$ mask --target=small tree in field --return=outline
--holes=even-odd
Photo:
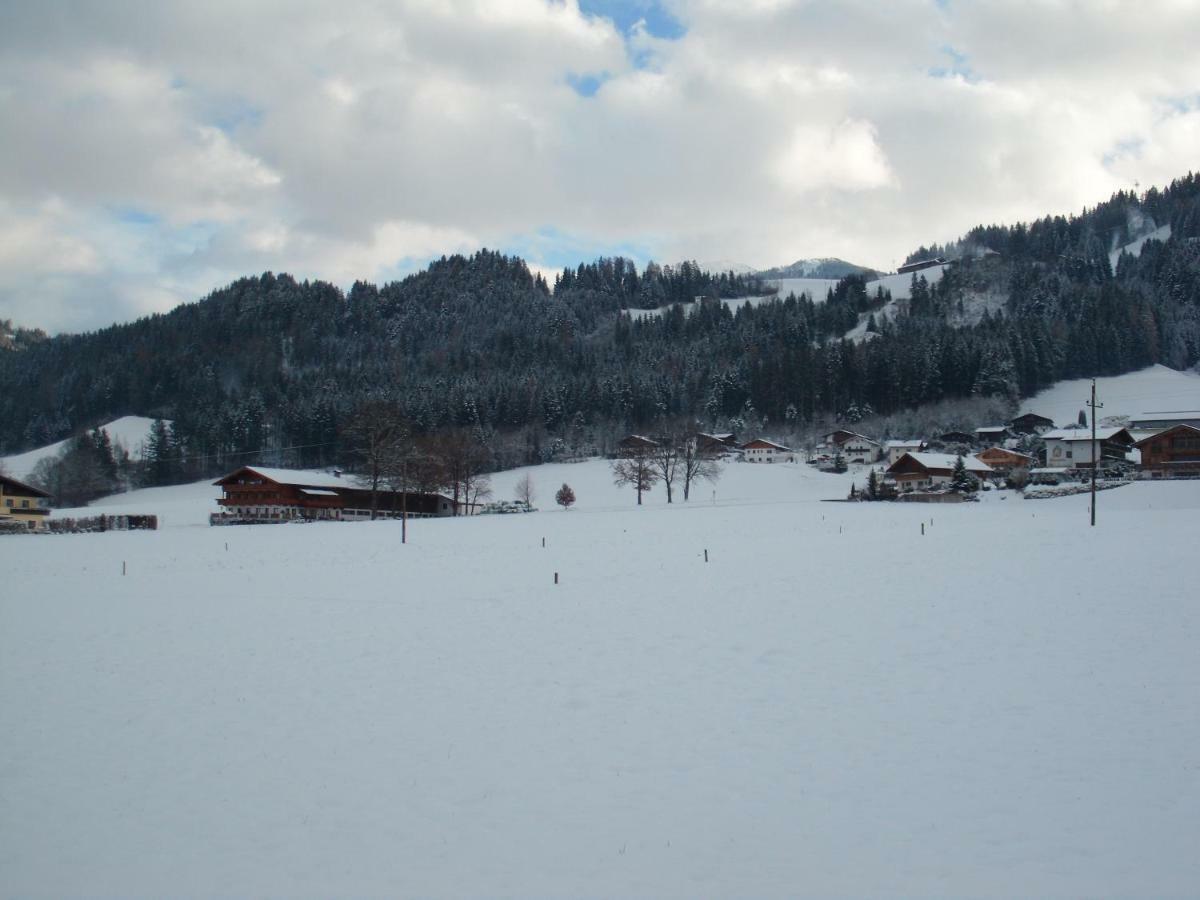
[[[567,510],[576,501],[576,497],[572,489],[568,484],[564,483],[556,493],[555,497],[556,503]]]
[[[515,489],[515,499],[527,506],[531,506],[535,498],[536,494],[531,475],[527,472],[517,483]]]

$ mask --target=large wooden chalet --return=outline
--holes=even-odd
[[[223,489],[223,496],[216,501],[223,511],[212,518],[215,525],[230,522],[277,522],[299,520],[358,520],[371,518],[372,492],[354,477],[337,473],[244,466],[213,483]],[[392,518],[401,516],[428,517],[452,516],[456,514],[456,503],[451,499],[436,493],[401,492],[379,489],[376,498],[376,517]]]
[[[1194,477],[1200,476],[1200,428],[1181,423],[1142,440],[1134,446],[1142,453],[1139,469],[1153,478]]]
[[[891,477],[901,492],[929,489],[950,484],[958,457],[952,454],[922,453],[910,453],[905,454],[887,469],[887,475]],[[995,473],[988,465],[973,457],[963,456],[965,471],[979,478],[984,478]]]

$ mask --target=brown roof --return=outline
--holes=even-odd
[[[19,495],[46,498],[50,498],[50,494],[37,488],[31,486],[7,476],[0,475],[0,485],[3,485],[5,492]]]

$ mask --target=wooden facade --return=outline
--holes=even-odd
[[[1009,424],[1011,431],[1016,434],[1038,434],[1054,428],[1054,423],[1051,419],[1032,413],[1026,413],[1011,420]]]
[[[372,492],[351,477],[333,473],[297,471],[244,466],[213,483],[223,489],[223,496],[216,501],[223,511],[212,519],[215,525],[230,522],[274,522],[320,520],[356,520],[372,518]],[[391,491],[381,488],[376,494],[376,517],[393,518],[403,515],[418,517],[450,516],[457,513],[454,501],[439,494]]]
[[[906,453],[895,463],[888,468],[886,474],[894,481],[901,492],[929,489],[950,484],[953,477],[953,471],[958,458],[953,455],[924,453]],[[993,473],[988,465],[972,457],[967,456],[962,458],[967,472],[978,478],[984,478]]]
[[[1141,453],[1140,471],[1148,474],[1153,478],[1176,477],[1200,477],[1200,428],[1182,423],[1137,442],[1135,446]]]
[[[1016,469],[1028,469],[1037,466],[1037,461],[1034,457],[999,447],[991,447],[975,455],[975,458],[981,461],[999,473],[1006,474]]]

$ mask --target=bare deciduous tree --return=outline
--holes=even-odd
[[[684,436],[681,447],[679,464],[683,477],[683,489],[685,503],[689,498],[692,485],[697,480],[717,481],[721,474],[721,466],[715,449],[701,444],[693,433]]]
[[[638,505],[642,505],[642,494],[652,488],[658,477],[649,452],[644,450],[634,450],[613,461],[612,468],[614,483],[618,486],[633,486],[636,492]]]
[[[515,499],[529,507],[531,507],[536,495],[535,489],[531,474],[527,472],[518,481],[515,487]]]
[[[388,401],[377,400],[366,403],[359,407],[343,429],[343,437],[349,445],[350,450],[359,462],[371,493],[371,520],[376,519],[378,508],[378,494],[380,487],[394,470],[398,449],[408,438],[408,430],[402,415],[396,405]]]

